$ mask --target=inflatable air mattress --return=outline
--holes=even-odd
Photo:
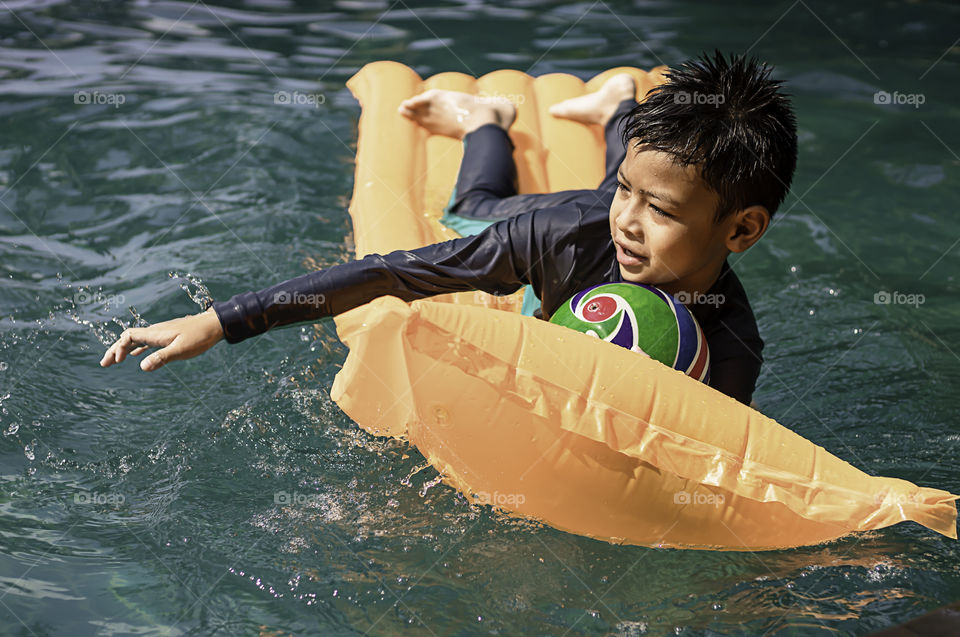
[[[351,350],[330,391],[334,401],[367,432],[409,439],[451,485],[476,501],[536,519],[563,530],[613,542],[652,546],[738,550],[764,550],[809,545],[910,520],[956,540],[956,497],[945,491],[867,474],[759,412],[663,364],[567,328],[519,314],[516,298],[464,293],[408,303],[387,296],[336,317],[338,334]],[[440,222],[462,152],[458,140],[433,136],[396,112],[400,101],[432,87],[511,97],[520,109],[512,131],[521,193],[597,186],[602,177],[603,141],[600,130],[549,116],[548,105],[596,89],[610,74],[627,70],[638,80],[638,99],[661,79],[660,70],[613,69],[587,82],[562,73],[533,78],[517,71],[498,71],[478,79],[449,72],[423,80],[406,66],[381,61],[366,66],[347,84],[362,105],[354,194],[351,204],[357,255],[416,247],[458,236]],[[381,151],[387,138],[392,152]]]

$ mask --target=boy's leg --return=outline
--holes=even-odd
[[[464,153],[456,184],[446,211],[469,219],[497,220],[528,212],[569,202],[585,196],[595,199],[594,190],[575,190],[552,193],[518,195],[516,166],[513,160],[513,145],[505,129],[494,125],[484,125],[463,137]]]
[[[605,125],[605,177],[596,190],[590,189],[570,190],[551,193],[518,195],[516,168],[513,159],[513,144],[504,128],[492,125],[483,126],[463,137],[464,154],[456,185],[446,211],[468,218],[496,220],[539,209],[576,201],[594,204],[598,197],[603,198],[616,187],[616,175],[625,155],[625,147],[622,139],[624,118],[637,104],[633,97],[621,101]]]
[[[605,176],[598,189],[604,190],[616,187],[617,181],[616,177],[619,167],[625,158],[626,150],[623,139],[623,134],[625,122],[625,116],[638,104],[635,99],[631,98],[619,102],[616,110],[605,126],[606,153],[605,158]]]
[[[515,107],[506,104],[490,105],[473,96],[449,91],[432,90],[403,102],[399,111],[434,132],[462,138],[464,145],[464,155],[455,187],[446,211],[471,219],[496,220],[573,201],[584,201],[591,204],[613,192],[617,168],[625,155],[619,125],[623,115],[632,107],[635,84],[628,75],[622,74],[609,79],[598,92],[564,101],[550,109],[553,115],[587,123],[604,123],[607,143],[605,178],[597,189],[571,190],[553,193],[517,195],[516,170],[513,160],[513,145],[506,132],[515,117]],[[629,94],[630,100],[621,99]]]

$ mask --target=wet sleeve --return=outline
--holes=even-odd
[[[542,242],[537,239],[537,211],[497,222],[479,234],[410,250],[397,251],[384,255],[368,255],[362,259],[306,274],[255,292],[245,292],[212,304],[224,330],[227,342],[236,343],[272,328],[338,314],[385,295],[395,296],[407,301],[445,293],[478,289],[493,294],[510,294],[526,284],[539,282],[540,248]]]
[[[728,395],[745,404],[750,405],[763,360],[762,356],[763,340],[742,340],[728,328],[723,335],[714,338],[712,344],[708,338],[711,358],[710,386]]]

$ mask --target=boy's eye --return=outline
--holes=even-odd
[[[649,204],[650,208],[656,212],[654,213],[656,213],[661,216],[670,218],[672,215],[664,211],[656,206],[652,204]]]
[[[622,192],[624,192],[628,191],[628,190],[627,186],[623,184],[624,183],[618,181],[618,190]]]

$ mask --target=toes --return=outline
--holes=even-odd
[[[401,106],[411,110],[428,104],[434,99],[436,92],[435,88],[407,99],[401,102]]]

